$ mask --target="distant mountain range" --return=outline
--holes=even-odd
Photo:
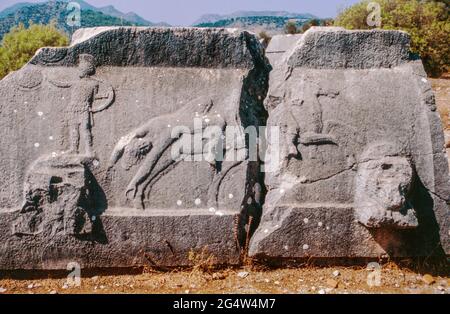
[[[264,31],[270,34],[280,33],[284,31],[284,27],[288,21],[293,21],[299,26],[313,19],[318,19],[313,15],[305,13],[305,14],[294,13],[283,11],[240,11],[227,15],[208,14],[201,17],[192,26],[201,27],[215,27],[238,28],[245,29],[257,33],[261,31]]]
[[[202,15],[198,20],[193,23],[193,25],[205,24],[210,23],[214,23],[222,20],[226,20],[235,18],[252,17],[282,17],[292,19],[308,19],[308,20],[316,18],[314,15],[306,13],[304,14],[294,13],[283,11],[238,11],[231,14],[226,15],[210,14]]]
[[[118,10],[114,6],[96,7],[83,0],[50,0],[46,2],[34,3],[24,2],[18,3],[0,12],[0,41],[7,32],[13,27],[22,22],[27,27],[31,21],[36,24],[47,24],[54,19],[57,23],[57,27],[63,30],[70,35],[78,28],[70,26],[66,23],[69,12],[67,9],[68,2],[76,2],[80,4],[81,12],[81,27],[112,26],[171,26],[166,23],[156,23],[148,21],[137,14],[133,12],[124,13]],[[313,15],[305,13],[294,13],[283,11],[239,11],[228,15],[208,14],[202,16],[192,25],[198,27],[215,27],[238,28],[245,29],[257,33],[264,31],[270,35],[284,32],[284,27],[288,21],[294,21],[299,27],[308,21],[317,18]]]
[[[70,35],[78,28],[69,26],[66,22],[68,14],[67,7],[68,2],[76,2],[80,4],[81,12],[81,27],[110,26],[115,26],[119,25],[128,26],[171,26],[166,23],[154,23],[146,20],[133,12],[124,13],[119,11],[112,6],[97,8],[82,0],[54,0],[41,3],[29,3],[25,2],[16,4],[0,12],[0,40],[13,27],[21,23],[28,27],[30,21],[37,24],[46,24],[55,19],[58,27]]]

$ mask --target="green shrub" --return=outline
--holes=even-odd
[[[297,34],[298,32],[297,26],[296,22],[292,21],[288,21],[285,26],[285,33],[288,34]]]
[[[349,7],[339,14],[335,21],[335,25],[344,27],[350,29],[370,29],[366,21],[368,15],[367,6],[369,2],[378,2],[381,7],[381,28],[386,29],[393,29],[407,31],[411,36],[411,48],[412,52],[419,54],[421,57],[428,75],[436,77],[450,70],[450,36],[449,1],[423,0],[366,0]]]
[[[270,35],[268,35],[265,31],[261,31],[258,35],[259,38],[262,39],[263,42],[262,43],[264,47],[267,47],[269,44],[271,40],[272,39]]]
[[[14,28],[7,34],[4,37],[0,47],[0,79],[7,75],[8,73],[19,69],[30,60],[37,50],[42,47],[59,46],[68,46],[69,40],[67,36],[56,28],[55,23],[52,23],[48,25],[31,24],[28,29],[22,24]]]

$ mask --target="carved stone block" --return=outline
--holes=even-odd
[[[239,134],[246,127],[264,125],[267,118],[263,103],[267,89],[270,68],[260,44],[254,35],[236,30],[132,28],[117,28],[80,29],[69,48],[42,48],[27,65],[0,81],[0,209],[0,269],[43,269],[66,268],[67,262],[78,262],[82,267],[181,266],[191,264],[190,256],[202,253],[218,264],[238,264],[241,257],[248,212],[263,206],[257,192],[262,185],[258,160],[250,160],[247,155],[248,145],[244,142],[230,147],[223,145],[226,128],[235,128]],[[226,158],[234,154],[240,154],[241,158]],[[214,158],[221,152],[223,159]]]
[[[279,126],[281,135],[276,142],[269,135],[266,160],[278,160],[273,170],[264,175],[267,190],[261,222],[250,243],[250,256],[268,259],[378,257],[386,254],[392,257],[443,255],[450,253],[450,229],[449,210],[450,186],[443,134],[432,91],[420,61],[409,54],[409,35],[398,31],[348,31],[338,28],[312,28],[278,59],[270,76],[270,88],[265,104],[269,113],[268,126]]]

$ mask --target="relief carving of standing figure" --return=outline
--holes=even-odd
[[[50,81],[53,85],[62,88],[71,88],[70,102],[66,109],[66,115],[68,118],[68,123],[70,134],[70,144],[69,153],[78,154],[80,146],[80,136],[83,139],[86,156],[94,156],[93,148],[92,129],[94,123],[93,114],[107,109],[114,102],[114,90],[109,84],[106,88],[106,96],[99,93],[100,89],[104,83],[96,79],[92,78],[96,71],[94,59],[93,55],[81,54],[79,58],[78,72],[79,80],[70,83]],[[94,103],[100,100],[103,102],[95,108]]]

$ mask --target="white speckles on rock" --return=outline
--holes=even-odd
[[[230,193],[228,196],[229,199],[233,199],[234,195]]]
[[[323,225],[323,223],[322,222],[318,222],[318,227],[322,227]]]
[[[208,210],[209,212],[213,213],[217,210],[213,207],[210,207]]]
[[[49,140],[52,141],[54,140],[54,137],[53,136],[49,136]]]
[[[44,112],[41,111],[37,112],[37,115],[41,117],[42,115],[43,117],[43,113]]]
[[[198,206],[201,204],[201,201],[198,197],[197,199],[195,199],[194,203],[197,207]]]
[[[40,143],[36,143],[38,142],[34,143],[34,147],[37,148],[41,147],[40,146]]]
[[[309,245],[308,244],[304,244],[303,246],[303,250],[308,250],[309,249]]]
[[[177,200],[177,203],[176,201],[177,206],[181,206],[183,202],[181,200]]]
[[[303,222],[306,224],[310,223],[309,222],[309,219],[308,218],[304,218]]]
[[[220,211],[217,211],[215,214],[218,216],[224,216],[224,213]]]
[[[268,229],[263,229],[265,230],[262,232],[267,233],[270,231]]]

